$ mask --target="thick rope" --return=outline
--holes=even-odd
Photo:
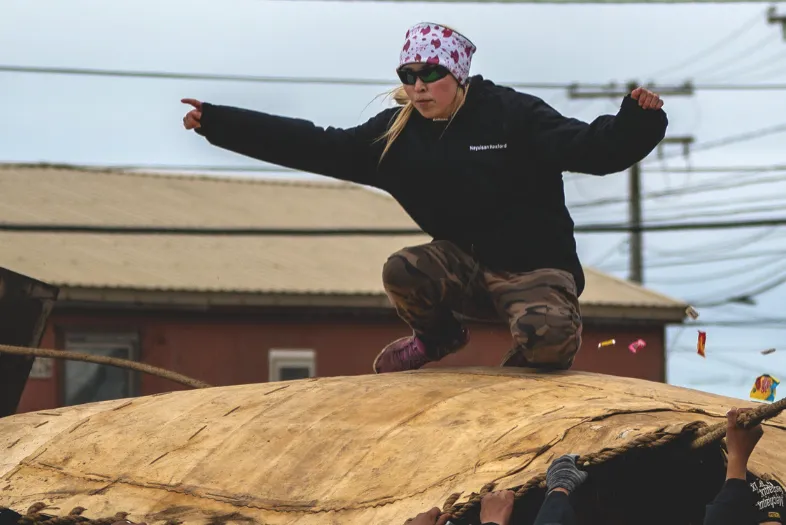
[[[661,431],[642,435],[621,446],[611,449],[604,449],[600,451],[582,456],[580,460],[581,465],[585,467],[604,463],[612,459],[625,454],[636,448],[655,448],[672,442],[683,435],[679,433],[668,433]],[[523,498],[528,492],[539,487],[545,487],[546,479],[546,473],[544,472],[532,478],[520,486],[511,488],[515,493],[515,500]],[[477,508],[485,494],[477,494],[473,493],[467,502],[453,507],[448,513],[459,519],[469,511]]]
[[[456,502],[462,494],[462,492],[458,492],[450,495],[446,500],[444,504],[442,509],[444,514],[450,510],[450,509]]]
[[[751,411],[742,413],[738,416],[737,425],[742,428],[750,428],[759,424],[766,419],[770,419],[776,416],[786,409],[786,397],[774,403],[760,406]],[[704,429],[700,432],[700,436],[695,439],[691,444],[691,449],[698,449],[710,444],[721,439],[726,435],[727,427],[727,423],[723,422]]]
[[[124,359],[104,356],[86,354],[77,352],[0,345],[0,353],[25,356],[30,356],[72,360],[88,362],[130,369],[163,378],[197,389],[208,388],[212,385],[171,371],[146,364]]]
[[[695,450],[721,439],[725,436],[727,425],[726,421],[709,427],[703,422],[696,422],[687,425],[678,433],[667,433],[663,431],[657,431],[640,436],[621,446],[588,454],[580,457],[580,464],[584,467],[599,465],[639,448],[650,449],[658,448],[673,442],[689,434],[699,436],[690,443],[690,449]],[[773,418],[786,409],[786,398],[774,403],[760,406],[753,410],[739,415],[737,421],[738,427],[747,428],[760,424],[763,420]],[[484,494],[472,493],[467,502],[453,506],[444,512],[458,518],[462,517],[479,506]],[[546,473],[542,472],[529,480],[525,484],[511,488],[515,493],[515,499],[519,500],[532,490],[538,488],[546,488]]]

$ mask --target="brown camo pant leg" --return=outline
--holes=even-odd
[[[486,283],[499,312],[507,316],[515,345],[503,359],[502,366],[517,366],[556,369],[570,369],[581,344],[582,323],[575,282],[570,272],[553,269],[542,269],[525,273],[506,273],[490,272],[485,275]]]
[[[452,313],[460,310],[462,302],[471,289],[477,287],[473,280],[479,283],[482,278],[482,272],[476,271],[475,260],[449,241],[434,241],[427,244],[405,248],[391,255],[383,267],[383,283],[386,291],[399,316],[412,328],[414,333],[431,348],[439,348],[448,345],[462,333],[463,326]]]

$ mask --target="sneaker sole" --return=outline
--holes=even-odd
[[[377,369],[377,364],[382,356],[386,351],[389,347],[403,340],[408,339],[408,337],[402,337],[392,342],[380,351],[376,357],[372,365],[372,369],[375,374],[381,374]]]
[[[375,374],[381,374],[377,369],[377,364],[382,356],[389,347],[400,341],[408,339],[411,336],[407,336],[398,339],[392,342],[381,351],[376,357],[372,365],[372,369]],[[469,342],[469,338],[458,348],[444,355],[447,355],[458,352],[467,346]],[[390,373],[389,371],[385,373]]]

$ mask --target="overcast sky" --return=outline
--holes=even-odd
[[[273,76],[391,79],[406,28],[420,20],[438,21],[461,29],[479,47],[471,70],[497,82],[559,82],[602,83],[637,79],[671,86],[689,79],[701,84],[786,83],[786,44],[779,26],[766,23],[766,4],[624,5],[510,5],[232,0],[151,1],[51,1],[0,0],[0,65],[39,66]],[[307,85],[40,75],[0,72],[0,161],[51,162],[91,164],[254,165],[252,161],[208,146],[202,139],[181,129],[182,96],[311,119],[321,125],[350,126],[365,120],[384,106],[373,100],[385,87]],[[652,160],[642,168],[644,193],[676,189],[676,195],[645,199],[645,221],[720,221],[786,217],[786,170],[763,172],[663,173],[661,168],[786,165],[786,133],[775,133],[751,140],[696,151],[686,163],[677,146],[665,146],[666,160]],[[700,321],[714,324],[669,329],[669,382],[745,399],[756,376],[765,373],[786,379],[786,287],[785,283],[755,296],[755,304],[700,308]],[[648,234],[645,238],[646,285],[667,295],[697,303],[711,303],[767,288],[786,277],[786,227]],[[697,145],[786,123],[786,91],[699,90],[692,96],[664,96],[672,136],[694,135]],[[625,203],[581,207],[582,202],[627,196],[627,175],[601,177],[566,175],[568,199],[577,224],[626,221]],[[578,235],[580,253],[585,263],[625,278],[627,259],[624,234]],[[571,100],[564,90],[529,90],[568,115],[589,121],[601,113],[615,113],[621,99]],[[707,359],[695,355],[697,327],[707,331]],[[779,348],[775,354],[761,356],[761,349]],[[763,325],[761,319],[781,321]],[[741,326],[718,326],[730,321]]]

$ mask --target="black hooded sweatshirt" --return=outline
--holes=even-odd
[[[706,508],[704,525],[753,525],[763,523],[786,523],[786,513],[784,513],[784,489],[777,481],[771,480],[765,481],[748,471],[745,480],[733,478],[726,480],[721,490],[716,497]]]
[[[662,110],[644,110],[629,96],[625,97],[616,116],[604,115],[589,124],[563,116],[538,97],[514,91],[477,76],[471,78],[465,103],[451,121],[428,120],[413,110],[409,122],[381,161],[385,141],[380,139],[401,107],[386,109],[361,125],[346,129],[317,127],[310,121],[203,103],[200,133],[212,144],[265,162],[379,188],[391,194],[424,232],[437,240],[449,240],[491,270],[525,272],[543,268],[563,269],[573,274],[580,294],[584,287],[584,274],[577,254],[572,217],[566,209],[562,173],[566,171],[603,175],[623,171],[649,154],[664,137],[668,119]]]

